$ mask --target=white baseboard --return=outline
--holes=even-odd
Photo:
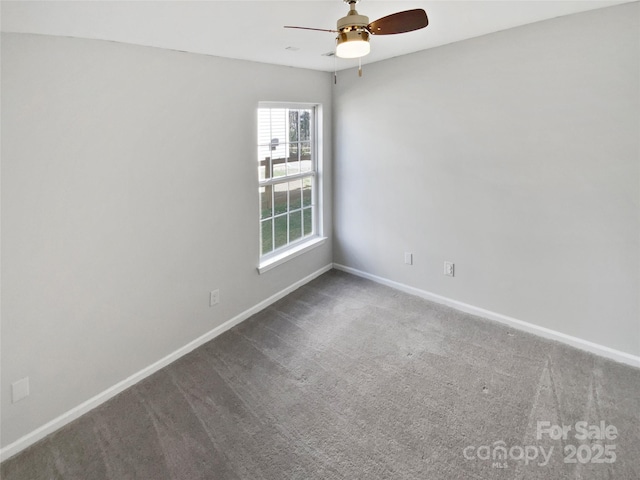
[[[245,320],[307,283],[324,273],[331,270],[333,266],[329,264],[236,316],[159,360],[84,402],[8,445],[0,450],[0,461],[4,461],[67,424],[93,409],[154,373]]]
[[[554,330],[510,317],[442,296],[381,277],[343,265],[334,263],[333,268],[356,275],[393,288],[437,303],[446,305],[460,311],[505,324],[519,330],[534,334],[549,339],[558,341],[571,346],[633,367],[640,368],[640,357],[559,332]]]

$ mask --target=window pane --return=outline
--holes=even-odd
[[[273,250],[272,233],[272,229],[273,221],[270,219],[261,222],[261,251],[263,255]]]
[[[271,177],[270,164],[270,151],[269,147],[261,146],[263,147],[258,147],[258,157],[259,175],[259,179],[263,180]]]
[[[289,183],[289,209],[290,211],[302,208],[301,207],[302,185],[302,180],[296,180]]]
[[[298,158],[299,145],[298,142],[292,142],[287,145],[287,155],[289,160],[297,160]]]
[[[258,145],[265,145],[269,144],[271,139],[270,122],[270,109],[266,108],[258,108]]]
[[[313,233],[313,223],[312,208],[305,208],[303,211],[303,225],[304,237]]]
[[[312,160],[304,160],[300,162],[300,172],[303,173],[311,172],[313,169],[313,165]]]
[[[289,214],[289,241],[292,242],[301,238],[302,238],[302,212],[299,210]]]
[[[272,188],[271,184],[260,188],[261,204],[261,218],[263,219],[271,217],[273,215],[272,210]]]
[[[310,132],[311,110],[301,110],[300,113],[300,140],[306,140],[306,141],[310,140]]]
[[[287,182],[286,183],[274,185],[274,206],[273,204],[274,211],[274,215],[285,213],[287,210],[287,205],[288,201],[287,194]]]
[[[312,185],[313,179],[309,177],[305,177],[302,181],[303,184],[302,189],[302,202],[304,207],[310,207],[312,203]]]
[[[298,125],[299,111],[297,110],[289,110],[289,118],[288,116],[289,124],[289,134],[288,141],[291,143],[297,142],[299,139]]]
[[[300,165],[298,155],[298,144],[292,144],[289,149],[290,155],[288,159],[287,168],[287,174],[292,175],[296,174],[300,172]]]
[[[275,247],[276,249],[285,245],[288,243],[287,220],[287,215],[284,215],[274,218],[275,240]]]
[[[276,143],[280,145],[284,145],[287,141],[287,109],[271,109],[271,128],[270,143]]]
[[[277,138],[273,138],[270,143],[270,144],[265,147],[270,151],[270,156],[275,159],[282,159],[286,157],[288,149],[288,145],[281,140]]]
[[[286,175],[286,166],[285,159],[282,157],[278,158],[276,158],[272,159],[273,169],[273,178],[281,177]]]
[[[300,144],[300,156],[301,160],[306,161],[310,161],[311,159],[311,146],[309,142],[303,142],[301,143]]]

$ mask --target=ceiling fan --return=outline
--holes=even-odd
[[[337,20],[337,30],[292,26],[287,26],[283,28],[292,28],[337,33],[335,55],[342,58],[360,58],[370,53],[369,35],[389,35],[409,32],[424,28],[429,24],[426,12],[422,9],[415,9],[398,12],[381,18],[370,23],[368,16],[360,15],[354,7],[359,0],[343,0],[349,4],[350,9],[347,15]]]

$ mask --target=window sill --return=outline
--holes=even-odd
[[[260,262],[258,269],[259,274],[262,274],[283,263],[304,253],[322,245],[326,242],[327,238],[325,237],[316,237],[288,249],[281,253],[268,258]]]

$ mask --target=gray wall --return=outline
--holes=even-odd
[[[329,74],[106,42],[10,34],[2,36],[2,444],[6,445],[161,358],[331,262],[331,242],[262,275],[258,275],[258,208],[255,132],[258,100],[316,102],[324,104],[325,175],[331,177],[331,83]],[[31,397],[12,405],[10,399],[11,383],[27,375],[31,382]],[[331,236],[331,194],[327,180],[324,195],[326,203],[325,232]],[[221,289],[221,305],[209,308],[209,290]]]
[[[340,73],[334,100],[335,176],[334,261],[385,278],[628,353],[640,356],[640,246],[639,3],[633,3],[542,22],[365,66],[362,79],[352,71]],[[455,261],[456,277],[443,276],[443,261]],[[414,252],[414,266],[402,262],[404,251]]]

